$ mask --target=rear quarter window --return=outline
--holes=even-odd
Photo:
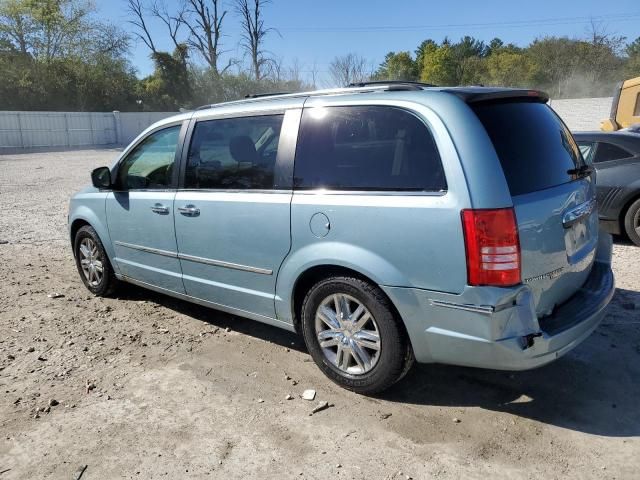
[[[361,190],[377,191],[445,191],[447,186],[438,150],[430,131],[422,121],[410,112],[395,107],[377,106],[335,106],[304,109],[295,160],[294,185],[296,189]]]
[[[593,161],[592,156],[594,151],[594,147],[595,143],[591,142],[580,141],[578,143],[581,154],[585,161],[590,165]]]
[[[570,182],[573,178],[569,171],[584,163],[579,149],[570,132],[555,113],[545,104],[533,102],[519,102],[487,103],[474,105],[473,109],[489,135],[500,161],[512,196],[524,194]]]

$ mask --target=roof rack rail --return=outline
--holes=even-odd
[[[270,93],[250,94],[246,94],[244,97],[245,99],[258,98],[276,96],[287,95],[293,93],[291,92],[274,92]]]
[[[271,92],[273,93],[250,94],[246,94],[243,99],[244,100],[256,99],[260,98],[273,97],[285,95],[291,95],[293,92]],[[216,106],[216,104],[206,104],[195,108],[196,111],[201,110],[212,108]],[[232,103],[237,102],[243,100],[238,100],[230,102],[221,102],[224,103]]]
[[[354,88],[362,88],[370,86],[383,86],[387,85],[393,89],[398,87],[402,88],[402,87],[406,88],[419,89],[431,87],[437,87],[437,85],[430,84],[421,82],[412,81],[394,80],[388,81],[370,81],[350,83],[347,87]]]
[[[218,103],[220,104],[208,104],[195,108],[196,111],[201,110],[256,100],[265,98],[286,96],[288,98],[293,98],[315,96],[337,94],[353,94],[355,89],[362,89],[363,92],[376,91],[394,91],[421,90],[425,88],[438,86],[425,83],[408,81],[369,81],[367,82],[351,83],[347,87],[323,89],[319,90],[298,92],[279,92],[256,94],[248,94],[243,99]]]

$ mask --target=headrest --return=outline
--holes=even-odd
[[[253,164],[257,163],[257,153],[253,142],[250,137],[245,135],[246,136],[240,136],[232,137],[229,144],[229,151],[234,160],[238,162],[248,162]]]

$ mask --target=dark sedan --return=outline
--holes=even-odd
[[[598,205],[601,224],[608,232],[615,234],[626,234],[634,244],[640,246],[640,134],[624,132],[607,133],[603,132],[582,132],[573,134],[586,161],[595,167],[597,174],[596,180]]]

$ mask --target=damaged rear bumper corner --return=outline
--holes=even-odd
[[[615,289],[613,274],[607,258],[595,262],[589,277],[583,286],[573,297],[556,309],[553,315],[539,320],[536,315],[531,291],[525,284],[511,289],[488,287],[467,287],[461,295],[454,295],[410,288],[382,287],[397,307],[405,323],[417,361],[423,363],[440,363],[505,370],[524,370],[534,368],[555,360],[575,347],[587,338],[599,324],[612,297]]]

